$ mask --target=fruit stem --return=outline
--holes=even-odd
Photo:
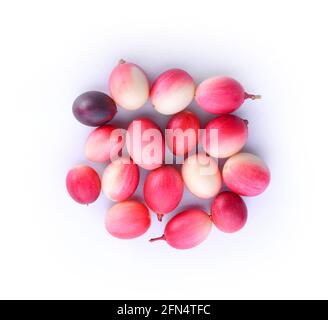
[[[148,241],[153,242],[161,240],[166,240],[165,237],[164,233],[161,237],[153,238]]]
[[[158,221],[160,221],[161,223],[163,216],[163,214],[157,214]]]
[[[245,99],[253,99],[251,100],[261,99],[261,95],[247,94],[249,93],[245,92]]]
[[[249,121],[245,119],[243,120],[246,125],[248,125]]]
[[[118,63],[119,64],[123,64],[127,62],[123,59],[120,59]]]

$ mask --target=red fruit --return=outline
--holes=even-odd
[[[77,202],[81,204],[88,204],[96,201],[100,193],[101,188],[101,184],[100,179],[96,171],[90,167],[85,165],[80,165],[71,169],[68,173],[66,179],[66,186],[69,193],[72,198]]]
[[[130,158],[119,158],[114,161],[108,165],[103,174],[102,181],[102,188],[105,195],[113,201],[122,201],[128,199],[135,191],[138,185],[139,181],[139,170],[137,165],[133,163]]]
[[[142,68],[135,64],[126,62],[124,60],[120,60],[119,64],[115,67],[111,73],[109,80],[109,89],[112,96],[116,103],[120,106],[128,110],[135,110],[140,108],[146,103],[149,96],[149,91],[150,91],[148,78]]]
[[[195,91],[195,84],[192,78],[188,73],[183,70],[179,69],[170,69],[160,75],[154,82],[152,86],[150,95],[151,101],[155,108],[158,112],[166,115],[178,113],[187,107],[192,101],[194,97]]]
[[[222,231],[228,233],[232,233],[237,231],[241,229],[245,224],[247,220],[247,208],[242,198],[236,194],[232,192],[222,192],[215,198],[212,204],[211,209],[211,214],[212,220],[216,227]]]
[[[233,115],[222,115],[212,120],[206,125],[202,139],[202,144],[204,149],[210,156],[218,158],[225,158],[229,157],[238,152],[243,148],[247,141],[248,133],[247,121]]]
[[[114,117],[117,112],[117,108],[114,101],[107,95],[101,92],[94,91],[90,91],[84,93],[77,97],[73,104],[72,110],[75,117],[78,121],[85,125],[97,127],[105,124],[110,121]]]
[[[126,144],[128,152],[135,163],[147,170],[152,170],[157,168],[161,166],[163,162],[165,153],[165,143],[162,131],[157,124],[150,120],[146,118],[141,118],[132,121],[128,127],[126,137]]]
[[[211,229],[212,223],[210,218],[208,214],[202,210],[196,209],[191,209],[182,212],[178,214],[170,220],[166,226],[165,230],[164,235],[158,238],[154,238],[150,240],[151,242],[159,240],[165,240],[171,246],[177,249],[187,249],[192,248],[198,245],[206,239]]]
[[[173,116],[172,116],[168,123],[166,128],[166,132],[167,142],[168,146],[174,155],[184,155],[194,149],[198,142],[198,137],[200,126],[199,120],[195,114],[189,111],[183,111]]]
[[[249,98],[254,100],[260,98],[260,96],[246,93],[240,83],[233,79],[228,77],[213,77],[204,81],[198,86],[196,90],[195,99],[199,106],[206,111],[210,113],[219,114],[223,114],[230,113],[234,111],[240,107],[244,100]]]
[[[159,168],[150,172],[146,178],[144,185],[144,198],[149,208],[157,214],[159,222],[161,221],[163,215],[168,213],[172,211],[177,207],[181,200],[183,195],[184,185],[182,178],[179,172],[172,166],[167,165]]]
[[[114,206],[110,208],[106,216],[105,224],[108,232],[115,237],[122,239],[131,239],[140,236],[145,233],[148,229],[151,223],[149,211],[145,205],[136,201],[130,200],[115,204]]]
[[[228,159],[224,165],[223,170],[223,179],[228,188],[232,191],[240,195],[247,196],[255,196],[261,194],[266,189],[269,184],[270,180],[270,172],[268,168],[264,162],[259,158],[252,154],[248,153],[240,153],[235,155]]]
[[[109,160],[114,159],[118,156],[124,145],[124,135],[122,129],[118,129],[110,125],[106,125],[101,127],[100,127],[91,132],[87,139],[85,146],[85,155],[88,160],[95,162],[104,162]]]

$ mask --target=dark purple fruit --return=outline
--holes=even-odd
[[[115,115],[117,111],[117,108],[115,102],[109,96],[104,93],[96,91],[90,91],[84,93],[77,97],[73,104],[73,113],[76,119],[83,124],[94,127],[103,125],[110,121]]]

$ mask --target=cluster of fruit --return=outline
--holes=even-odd
[[[266,189],[270,180],[270,171],[262,160],[253,154],[240,152],[246,143],[248,135],[248,122],[230,113],[239,108],[246,98],[257,99],[259,96],[246,93],[243,88],[236,80],[226,77],[214,77],[206,80],[196,87],[192,77],[185,71],[178,69],[171,69],[160,75],[151,86],[145,72],[135,64],[120,61],[111,74],[109,80],[109,89],[111,97],[101,92],[91,91],[81,95],[73,102],[73,113],[77,120],[86,125],[99,127],[90,133],[85,145],[85,155],[88,160],[95,162],[110,162],[104,171],[101,180],[95,170],[86,165],[80,165],[73,168],[67,173],[66,182],[67,190],[73,199],[82,204],[93,203],[99,196],[101,189],[108,198],[117,203],[110,208],[106,216],[106,228],[111,235],[123,239],[135,238],[145,233],[149,228],[151,221],[148,207],[162,220],[163,215],[170,213],[178,206],[182,198],[185,185],[197,197],[204,199],[214,198],[211,208],[211,215],[195,207],[178,213],[167,224],[163,235],[149,241],[166,240],[168,244],[177,249],[188,249],[200,244],[208,236],[213,222],[220,231],[231,233],[239,230],[245,225],[247,218],[247,208],[241,196],[256,196]],[[116,105],[129,110],[139,109],[146,103],[149,97],[156,111],[165,115],[172,115],[168,122],[164,135],[160,127],[149,118],[138,118],[132,121],[126,131],[109,124],[117,112]],[[195,114],[184,109],[188,107],[194,98],[200,108],[210,113],[218,115],[201,130],[199,120]],[[149,171],[144,183],[144,198],[146,205],[139,201],[129,199],[134,193],[139,183],[139,167]],[[165,160],[165,143],[176,158],[182,156],[183,160],[180,174],[179,165],[168,164]],[[192,154],[197,147],[199,141],[205,151]],[[217,159],[227,159],[221,172]],[[220,192],[223,182],[230,191]],[[126,148],[127,154],[122,154]]]

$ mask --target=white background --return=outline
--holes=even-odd
[[[0,298],[81,298],[122,299],[179,298],[183,299],[258,298],[328,298],[327,247],[328,242],[327,175],[327,87],[328,57],[327,34],[328,26],[326,1],[170,1],[31,1],[2,1],[0,5],[0,120],[1,154],[0,183]],[[104,216],[111,203],[102,196],[98,202],[88,207],[76,204],[68,197],[65,187],[65,174],[70,167],[85,161],[83,155],[83,143],[91,129],[80,124],[72,117],[71,104],[77,95],[88,90],[107,91],[107,79],[111,70],[120,58],[139,64],[145,69],[151,80],[168,68],[179,67],[189,72],[197,83],[210,76],[221,74],[235,77],[251,92],[263,95],[262,101],[247,101],[237,114],[249,120],[249,141],[246,149],[260,155],[271,168],[272,180],[270,187],[259,197],[246,199],[249,211],[248,223],[241,233],[230,235],[223,234],[214,228],[206,242],[193,250],[175,251],[164,242],[150,244],[147,240],[162,233],[167,219],[161,224],[154,219],[148,233],[133,241],[123,241],[111,237],[104,229]],[[208,210],[209,202],[196,200],[186,191],[180,209],[187,204],[199,204]],[[156,115],[149,105],[137,113],[148,114],[163,126],[167,121],[167,117]],[[115,123],[125,125],[137,115],[120,110]],[[201,117],[203,126],[210,117],[193,104],[192,108]],[[96,166],[100,173],[104,166]]]

